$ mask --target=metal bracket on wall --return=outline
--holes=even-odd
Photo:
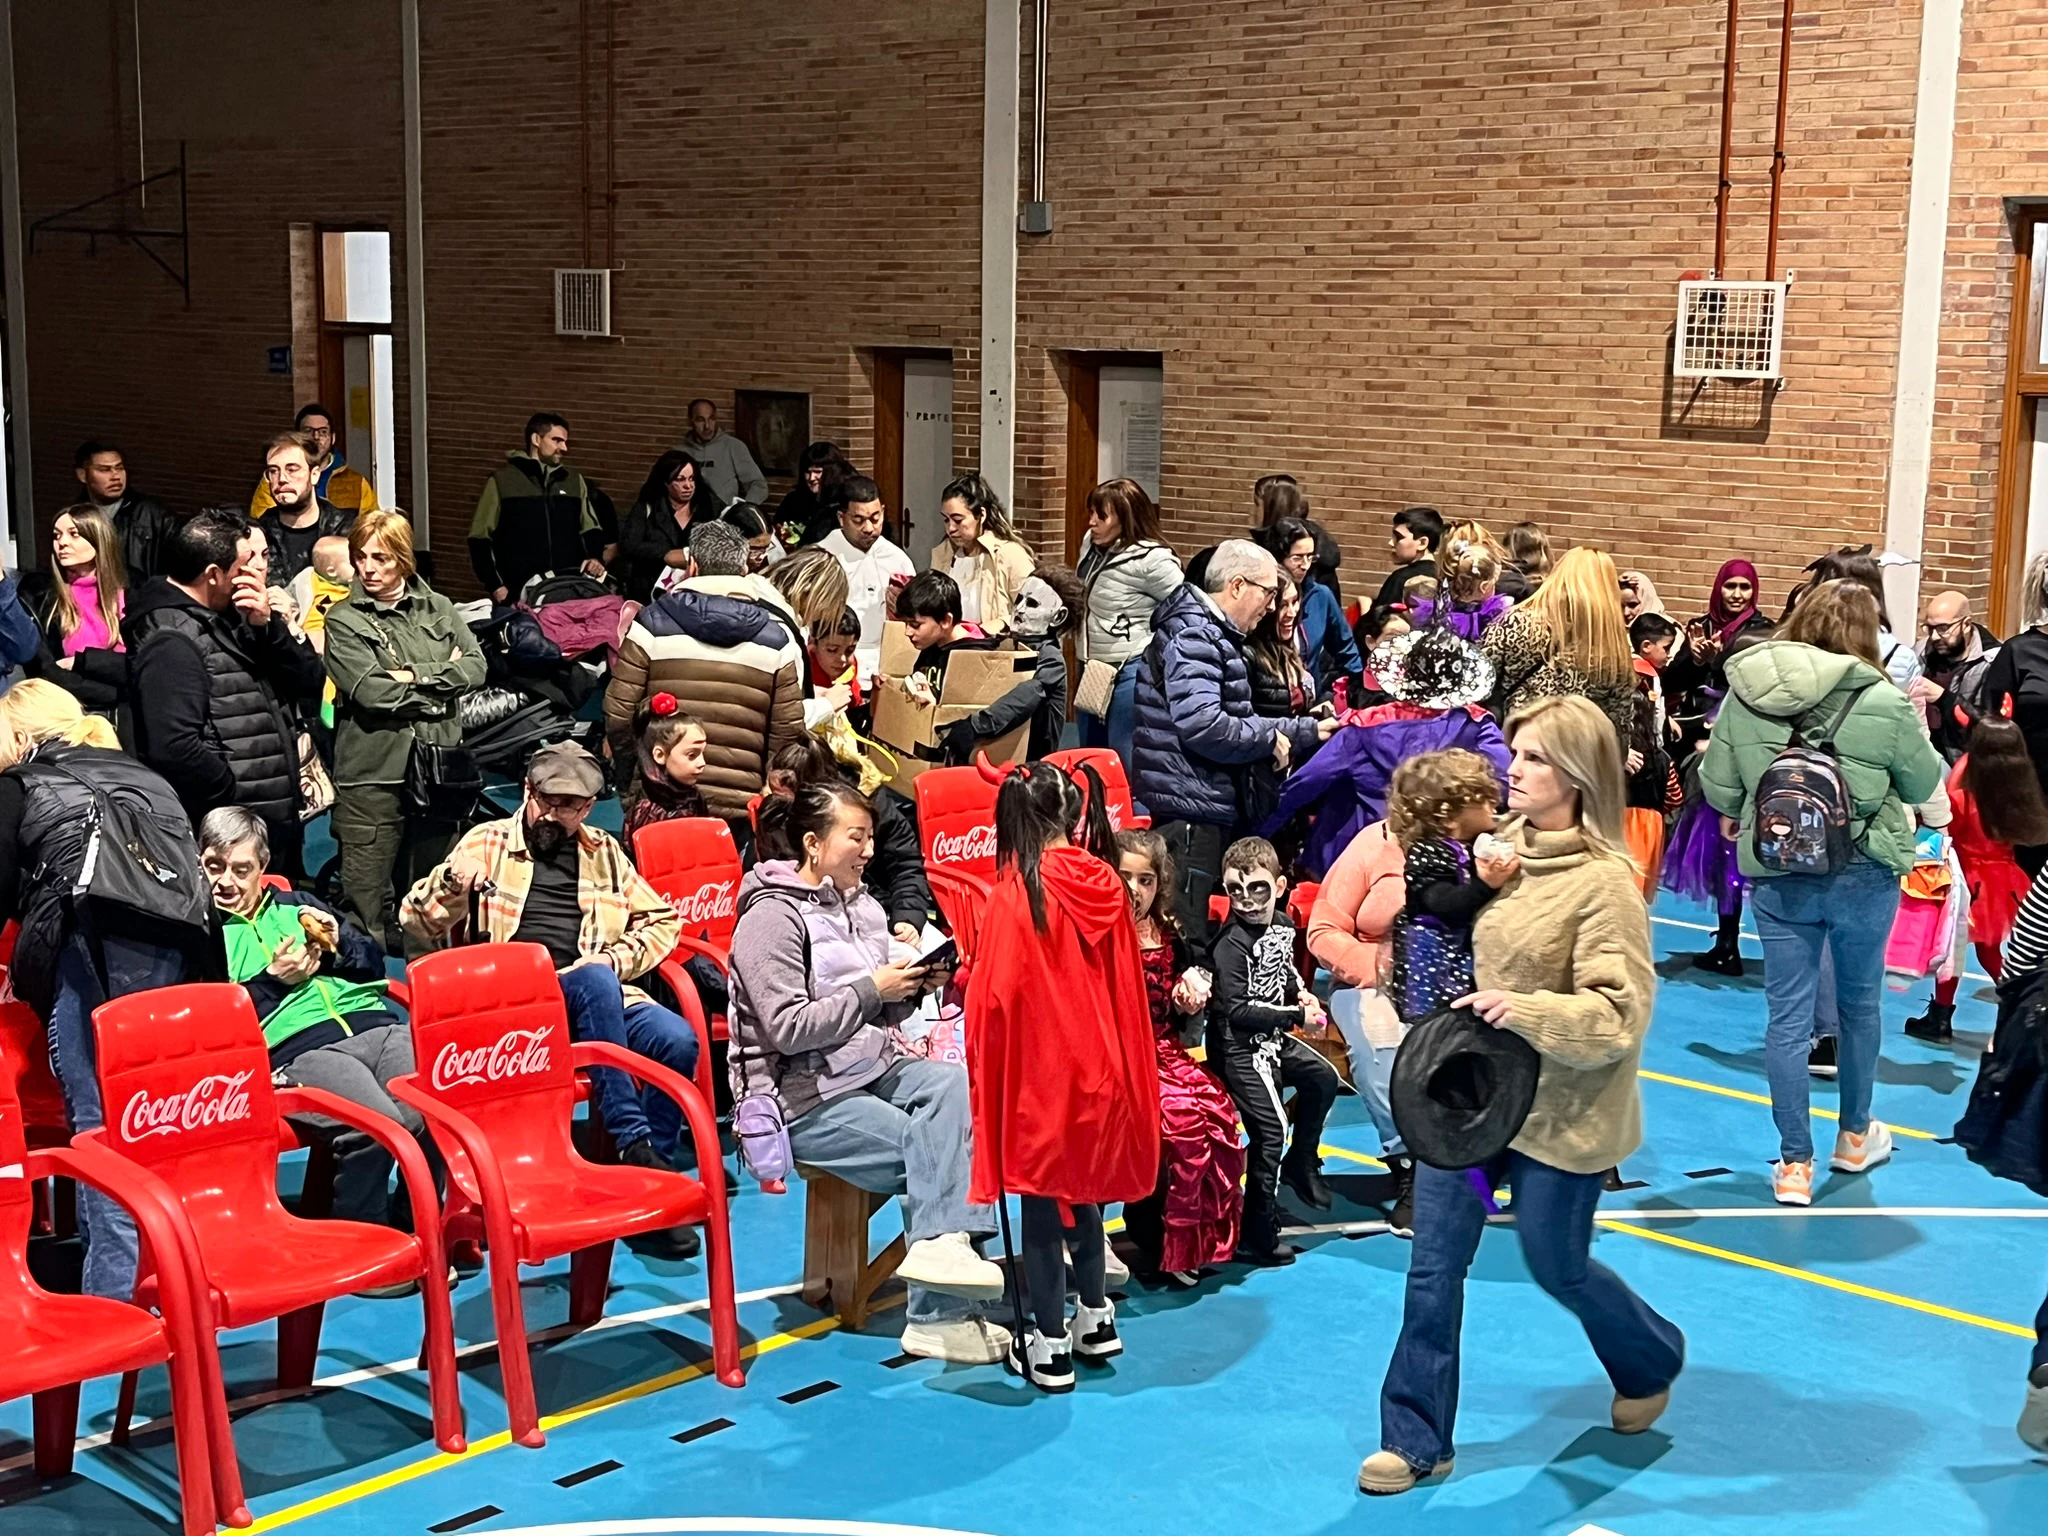
[[[89,253],[95,253],[101,238],[127,242],[155,263],[183,291],[186,309],[191,302],[189,231],[185,142],[180,141],[177,165],[35,221],[29,227],[29,252],[34,253],[40,235],[80,235],[87,239]],[[171,229],[139,227],[126,221],[126,203],[130,195],[157,184],[174,181],[177,188],[177,228]],[[101,223],[80,217],[117,201],[121,206],[121,220],[113,223]]]

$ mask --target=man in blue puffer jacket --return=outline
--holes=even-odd
[[[1247,540],[1227,540],[1215,547],[1200,587],[1190,581],[1161,601],[1153,614],[1153,636],[1138,672],[1132,790],[1166,840],[1178,869],[1178,913],[1198,954],[1206,951],[1211,934],[1207,899],[1220,885],[1221,854],[1243,818],[1242,777],[1249,766],[1269,758],[1282,768],[1305,760],[1336,727],[1335,720],[1259,718],[1253,711],[1244,651],[1247,635],[1272,607],[1281,577],[1273,556]]]

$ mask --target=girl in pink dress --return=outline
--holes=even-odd
[[[1207,1001],[1209,977],[1193,967],[1170,904],[1177,876],[1163,838],[1151,830],[1131,829],[1117,834],[1116,853],[1138,932],[1157,1052],[1163,1162],[1158,1189],[1148,1200],[1124,1206],[1126,1232],[1140,1249],[1139,1275],[1177,1289],[1194,1286],[1204,1266],[1228,1262],[1237,1247],[1241,1217],[1244,1156],[1235,1106],[1220,1083],[1187,1053],[1178,1036],[1182,1017],[1199,1013]]]

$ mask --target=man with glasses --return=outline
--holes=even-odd
[[[1305,760],[1336,728],[1335,719],[1263,719],[1254,713],[1244,651],[1249,634],[1277,601],[1282,575],[1274,556],[1249,540],[1231,539],[1217,545],[1198,584],[1192,580],[1161,601],[1153,615],[1153,636],[1138,670],[1131,787],[1168,843],[1179,871],[1178,912],[1196,951],[1205,953],[1212,939],[1207,900],[1220,886],[1222,848],[1242,828],[1246,814],[1240,789],[1247,768],[1269,759],[1282,771]]]
[[[1910,696],[1926,710],[1932,741],[1947,761],[1954,763],[1965,750],[1967,727],[1957,713],[1974,714],[1981,706],[1984,677],[1999,645],[1991,632],[1975,622],[1969,598],[1957,591],[1943,591],[1927,599],[1923,617],[1921,654],[1923,675],[1909,686]]]
[[[602,1040],[636,1052],[688,1078],[696,1065],[697,1039],[683,1019],[630,984],[669,957],[681,933],[678,914],[639,873],[617,840],[587,821],[606,780],[598,760],[574,742],[542,747],[528,763],[520,814],[479,825],[460,838],[446,861],[418,882],[400,904],[404,930],[431,946],[467,941],[534,942],[546,947],[557,969],[573,1040]],[[681,1112],[667,1096],[651,1086],[638,1092],[629,1076],[611,1068],[590,1072],[601,1116],[624,1164],[670,1168],[680,1148]],[[634,1243],[659,1257],[689,1257],[701,1247],[695,1229],[685,1225]]]
[[[315,497],[353,514],[377,509],[376,492],[365,477],[347,464],[340,449],[333,414],[322,404],[310,403],[301,407],[295,417],[294,430],[306,440]],[[277,500],[268,474],[258,482],[250,503],[250,517],[259,519]]]

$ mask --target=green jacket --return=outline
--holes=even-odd
[[[1771,640],[1752,646],[1726,661],[1729,694],[1715,723],[1699,776],[1705,798],[1719,813],[1740,819],[1739,860],[1742,873],[1756,879],[1774,875],[1756,864],[1751,834],[1754,791],[1764,772],[1803,722],[1809,743],[1825,729],[1852,690],[1868,685],[1835,733],[1836,755],[1852,799],[1857,847],[1869,858],[1904,875],[1914,862],[1915,827],[1906,808],[1932,798],[1943,779],[1943,763],[1929,741],[1920,711],[1877,669],[1857,659],[1789,640]]]
[[[268,974],[268,967],[285,940],[306,938],[299,914],[309,906],[333,918],[333,910],[302,893],[265,893],[254,915],[246,918],[224,910],[219,913],[229,978],[246,986],[260,1016],[266,1046],[274,1048],[312,1026],[332,1021],[353,1032],[349,1019],[368,1014],[388,1013],[381,952],[342,922],[340,926],[342,954],[325,960],[321,972],[290,988]]]
[[[327,612],[324,663],[337,693],[334,781],[339,786],[403,784],[412,740],[453,747],[463,741],[458,705],[463,694],[485,682],[486,666],[476,639],[449,600],[415,575],[394,609],[380,611],[357,580],[348,597]],[[391,676],[394,671],[410,671],[413,681],[401,682]]]

